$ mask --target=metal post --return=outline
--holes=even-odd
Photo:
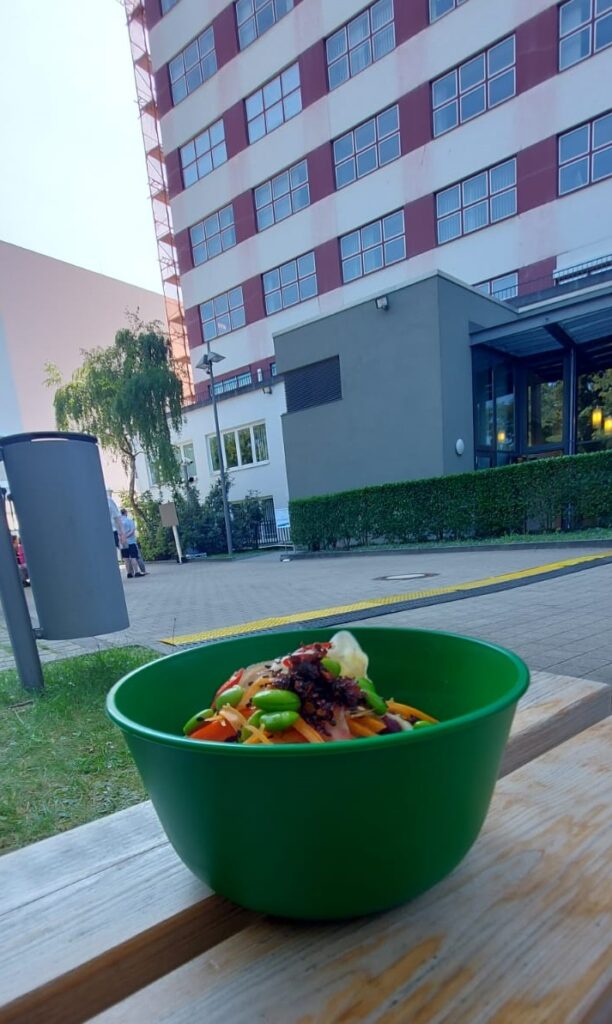
[[[219,459],[221,484],[227,548],[228,556],[231,557],[233,553],[231,530],[231,524],[227,494],[227,482],[219,423],[215,390],[214,385],[214,380],[213,363],[209,359],[208,368],[210,376],[213,411],[216,437]],[[210,358],[210,352],[208,354]]]
[[[576,349],[573,345],[569,351],[568,362],[568,454],[572,455],[576,454],[577,442],[577,366]]]
[[[179,564],[183,564],[184,559],[177,526],[173,525],[172,528],[173,535],[177,552],[178,560]]]
[[[43,674],[27,604],[17,562],[13,548],[5,507],[5,490],[0,487],[0,598],[18,672],[21,682],[25,689],[33,691],[42,691],[44,687]]]

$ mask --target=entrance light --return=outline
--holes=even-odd
[[[593,409],[591,417],[592,425],[593,429],[597,430],[601,428],[602,424],[603,416],[603,412],[601,408],[597,407]]]

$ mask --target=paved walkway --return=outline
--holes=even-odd
[[[70,642],[41,641],[39,645],[44,660],[130,643],[145,644],[165,653],[172,649],[160,643],[162,638],[236,625],[260,618],[279,616],[391,596],[449,586],[601,552],[596,549],[536,548],[532,549],[463,552],[441,551],[332,559],[282,562],[277,552],[230,563],[201,561],[180,566],[175,564],[151,565],[148,578],[124,581],[131,625],[129,629],[116,634]],[[612,682],[612,632],[610,628],[610,595],[612,591],[612,564],[512,590],[454,602],[393,613],[370,620],[376,626],[409,625],[448,629],[505,643],[524,656],[531,667]],[[6,632],[0,618],[0,669],[12,665]],[[382,576],[433,573],[423,580],[383,580]]]

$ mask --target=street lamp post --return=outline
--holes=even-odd
[[[209,375],[211,384],[211,392],[215,430],[219,462],[224,518],[228,556],[232,557],[233,552],[229,506],[227,496],[227,481],[219,422],[215,389],[213,364],[222,361],[225,357],[218,353],[212,351],[207,343],[207,352],[197,364],[196,368],[204,370]]]

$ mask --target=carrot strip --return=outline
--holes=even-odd
[[[376,735],[376,733],[364,725],[357,721],[349,718],[347,721],[349,730],[353,736],[368,738]]]
[[[387,702],[389,710],[406,718],[413,716],[425,721],[436,724],[440,721],[417,709],[405,704],[397,702],[393,700],[388,700]]]
[[[266,676],[261,676],[248,686],[243,696],[238,704],[238,709],[243,710],[252,699],[255,694],[266,685],[270,685],[270,679]]]
[[[314,743],[320,743],[325,742],[322,736],[312,727],[300,717],[294,724],[293,728],[299,733],[308,741]]]
[[[360,723],[375,733],[379,733],[385,730],[386,726],[384,722],[372,716],[365,716],[360,718]]]
[[[228,721],[217,718],[217,719],[207,721],[204,725],[194,732],[190,734],[189,739],[208,740],[214,742],[223,742],[227,739],[236,735],[237,730]]]

